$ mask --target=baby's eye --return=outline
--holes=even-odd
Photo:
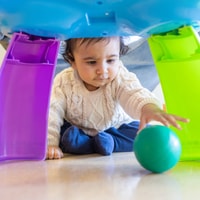
[[[115,59],[109,59],[108,58],[107,63],[111,64],[115,62],[117,60]]]
[[[90,60],[92,61],[88,61],[86,62],[90,65],[95,65],[96,63],[96,61]]]

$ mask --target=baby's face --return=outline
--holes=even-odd
[[[92,91],[98,89],[98,88],[103,86],[112,81],[116,76],[119,69],[119,60],[120,46],[120,42],[119,37],[113,37],[109,39],[111,40],[102,40],[97,42],[93,42],[93,41],[88,44],[87,42],[82,44],[81,45],[77,42],[76,46],[73,52],[74,60],[76,60],[72,63],[72,67],[77,70],[78,73],[80,77],[83,81],[85,85],[86,88],[90,91]]]

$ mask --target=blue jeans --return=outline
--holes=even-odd
[[[138,121],[134,121],[130,123],[126,124],[122,124],[119,128],[116,128],[112,127],[99,133],[98,135],[103,137],[101,137],[97,139],[98,136],[94,136],[94,137],[86,135],[83,131],[84,130],[79,129],[76,127],[65,121],[62,127],[61,128],[61,134],[60,147],[64,153],[86,154],[95,153],[100,153],[104,155],[108,155],[112,152],[128,152],[133,151],[133,145],[135,137],[136,137],[139,126],[139,122]],[[108,153],[106,149],[106,152],[105,152],[98,149],[97,144],[100,139],[101,146],[105,146],[105,148],[109,148]],[[103,138],[103,140],[101,143],[101,138]],[[113,144],[113,147],[109,147],[109,145],[112,146]],[[106,141],[106,138],[108,138],[108,141]]]

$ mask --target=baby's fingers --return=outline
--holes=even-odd
[[[175,121],[180,121],[186,123],[188,123],[190,120],[188,118],[184,118],[176,115],[171,115],[177,120]]]
[[[168,114],[169,115],[165,115],[165,119],[167,124],[170,125],[171,125],[180,130],[182,129],[180,125],[180,124],[177,123],[177,121],[185,122],[185,123],[189,122],[189,119],[184,118],[176,115],[172,115]]]
[[[48,147],[47,154],[46,155],[46,159],[59,159],[63,157],[63,155],[62,151],[58,148]]]
[[[60,150],[56,149],[54,153],[54,159],[59,159],[63,157],[63,154]]]

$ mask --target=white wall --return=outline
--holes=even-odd
[[[163,92],[160,84],[156,85],[158,86],[153,90],[153,92],[163,105],[164,104],[165,104]]]
[[[0,45],[0,66],[1,66],[4,56],[6,52],[4,48],[3,48],[1,44]]]

